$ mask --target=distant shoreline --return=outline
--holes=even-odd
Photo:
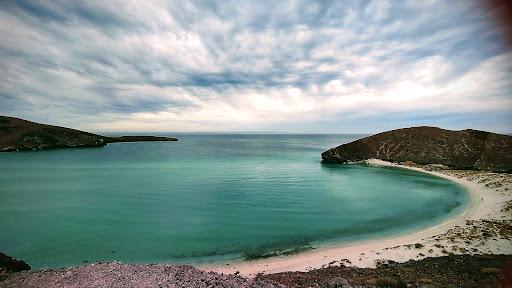
[[[37,123],[13,117],[0,116],[0,152],[34,151],[51,149],[72,148],[81,148],[102,147],[110,143],[125,142],[165,141],[178,141],[178,138],[158,136],[146,136],[142,135],[134,136],[104,136],[74,129],[44,124]]]
[[[242,276],[253,277],[259,273],[269,274],[290,271],[306,271],[325,267],[332,263],[339,263],[342,258],[346,263],[360,267],[375,267],[376,261],[382,259],[397,261],[415,260],[430,256],[440,256],[447,254],[442,250],[430,253],[424,252],[428,249],[420,249],[413,247],[417,242],[419,247],[427,247],[433,238],[466,225],[467,221],[500,218],[500,208],[503,199],[492,193],[485,186],[486,181],[478,183],[471,179],[456,174],[458,170],[428,171],[422,168],[396,164],[376,159],[364,161],[367,165],[403,168],[426,173],[452,181],[461,185],[466,189],[470,197],[470,202],[466,209],[457,215],[455,215],[436,225],[409,232],[362,241],[340,244],[321,246],[315,249],[292,255],[282,256],[251,261],[240,261],[210,265],[199,266],[200,269],[222,273],[234,273],[238,271]],[[466,173],[492,176],[499,173],[459,170],[460,173]],[[490,248],[492,252],[501,252],[492,250],[503,250],[498,243]],[[472,243],[462,247],[468,251],[476,249]],[[512,244],[507,248],[500,253],[512,254]],[[510,192],[504,198],[511,200]],[[443,240],[434,240],[434,244]],[[424,255],[418,257],[419,252]],[[507,186],[509,192],[512,188]],[[482,205],[483,201],[487,205]]]

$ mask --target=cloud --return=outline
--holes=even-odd
[[[412,124],[444,125],[448,128],[465,128],[453,118],[473,119],[465,122],[489,130],[510,132],[512,101],[512,56],[500,42],[500,32],[477,2],[410,1],[403,4],[391,1],[350,2],[276,1],[168,1],[78,1],[3,1],[0,7],[0,113],[45,122],[99,131],[260,131],[331,132],[371,132],[392,115],[400,115],[392,125],[405,126]],[[480,121],[481,115],[491,113],[499,116]]]

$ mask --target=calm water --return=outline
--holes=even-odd
[[[369,238],[434,224],[451,214],[460,212],[469,200],[463,188],[446,180],[402,169],[368,167],[357,165],[326,165],[320,163],[320,153],[326,149],[360,137],[352,135],[178,135],[180,142],[119,143],[97,148],[10,153],[0,153],[0,251],[25,260],[34,268],[71,265],[100,260],[114,259],[129,262],[189,262],[194,263],[238,258],[244,255],[331,242]]]

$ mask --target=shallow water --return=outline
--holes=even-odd
[[[377,168],[360,165],[328,165],[320,163],[320,153],[326,149],[362,137],[357,135],[314,135],[178,134],[179,142],[115,143],[102,148],[65,149],[33,152],[0,153],[0,251],[24,260],[34,268],[73,265],[100,260],[118,260],[126,262],[183,262],[194,263],[230,259],[285,249],[376,237],[433,224],[463,210],[470,198],[463,188],[447,180],[421,173],[397,168]]]

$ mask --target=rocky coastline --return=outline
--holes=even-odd
[[[488,132],[469,129],[458,131],[447,130],[435,127],[427,127],[423,126],[393,130],[380,133],[329,149],[321,154],[323,163],[334,163],[338,164],[362,161],[369,159],[379,159],[395,163],[409,161],[420,164],[439,164],[458,169],[477,170],[499,172],[512,172],[512,136],[504,135]]]
[[[102,147],[110,143],[123,142],[162,141],[177,141],[178,139],[170,137],[152,136],[131,136],[109,137],[73,129],[63,127],[41,124],[13,117],[0,116],[0,152],[33,151],[49,149],[68,148]]]
[[[22,260],[19,260],[0,252],[0,275],[1,273],[10,272],[15,272],[31,270],[31,267],[26,263]]]

